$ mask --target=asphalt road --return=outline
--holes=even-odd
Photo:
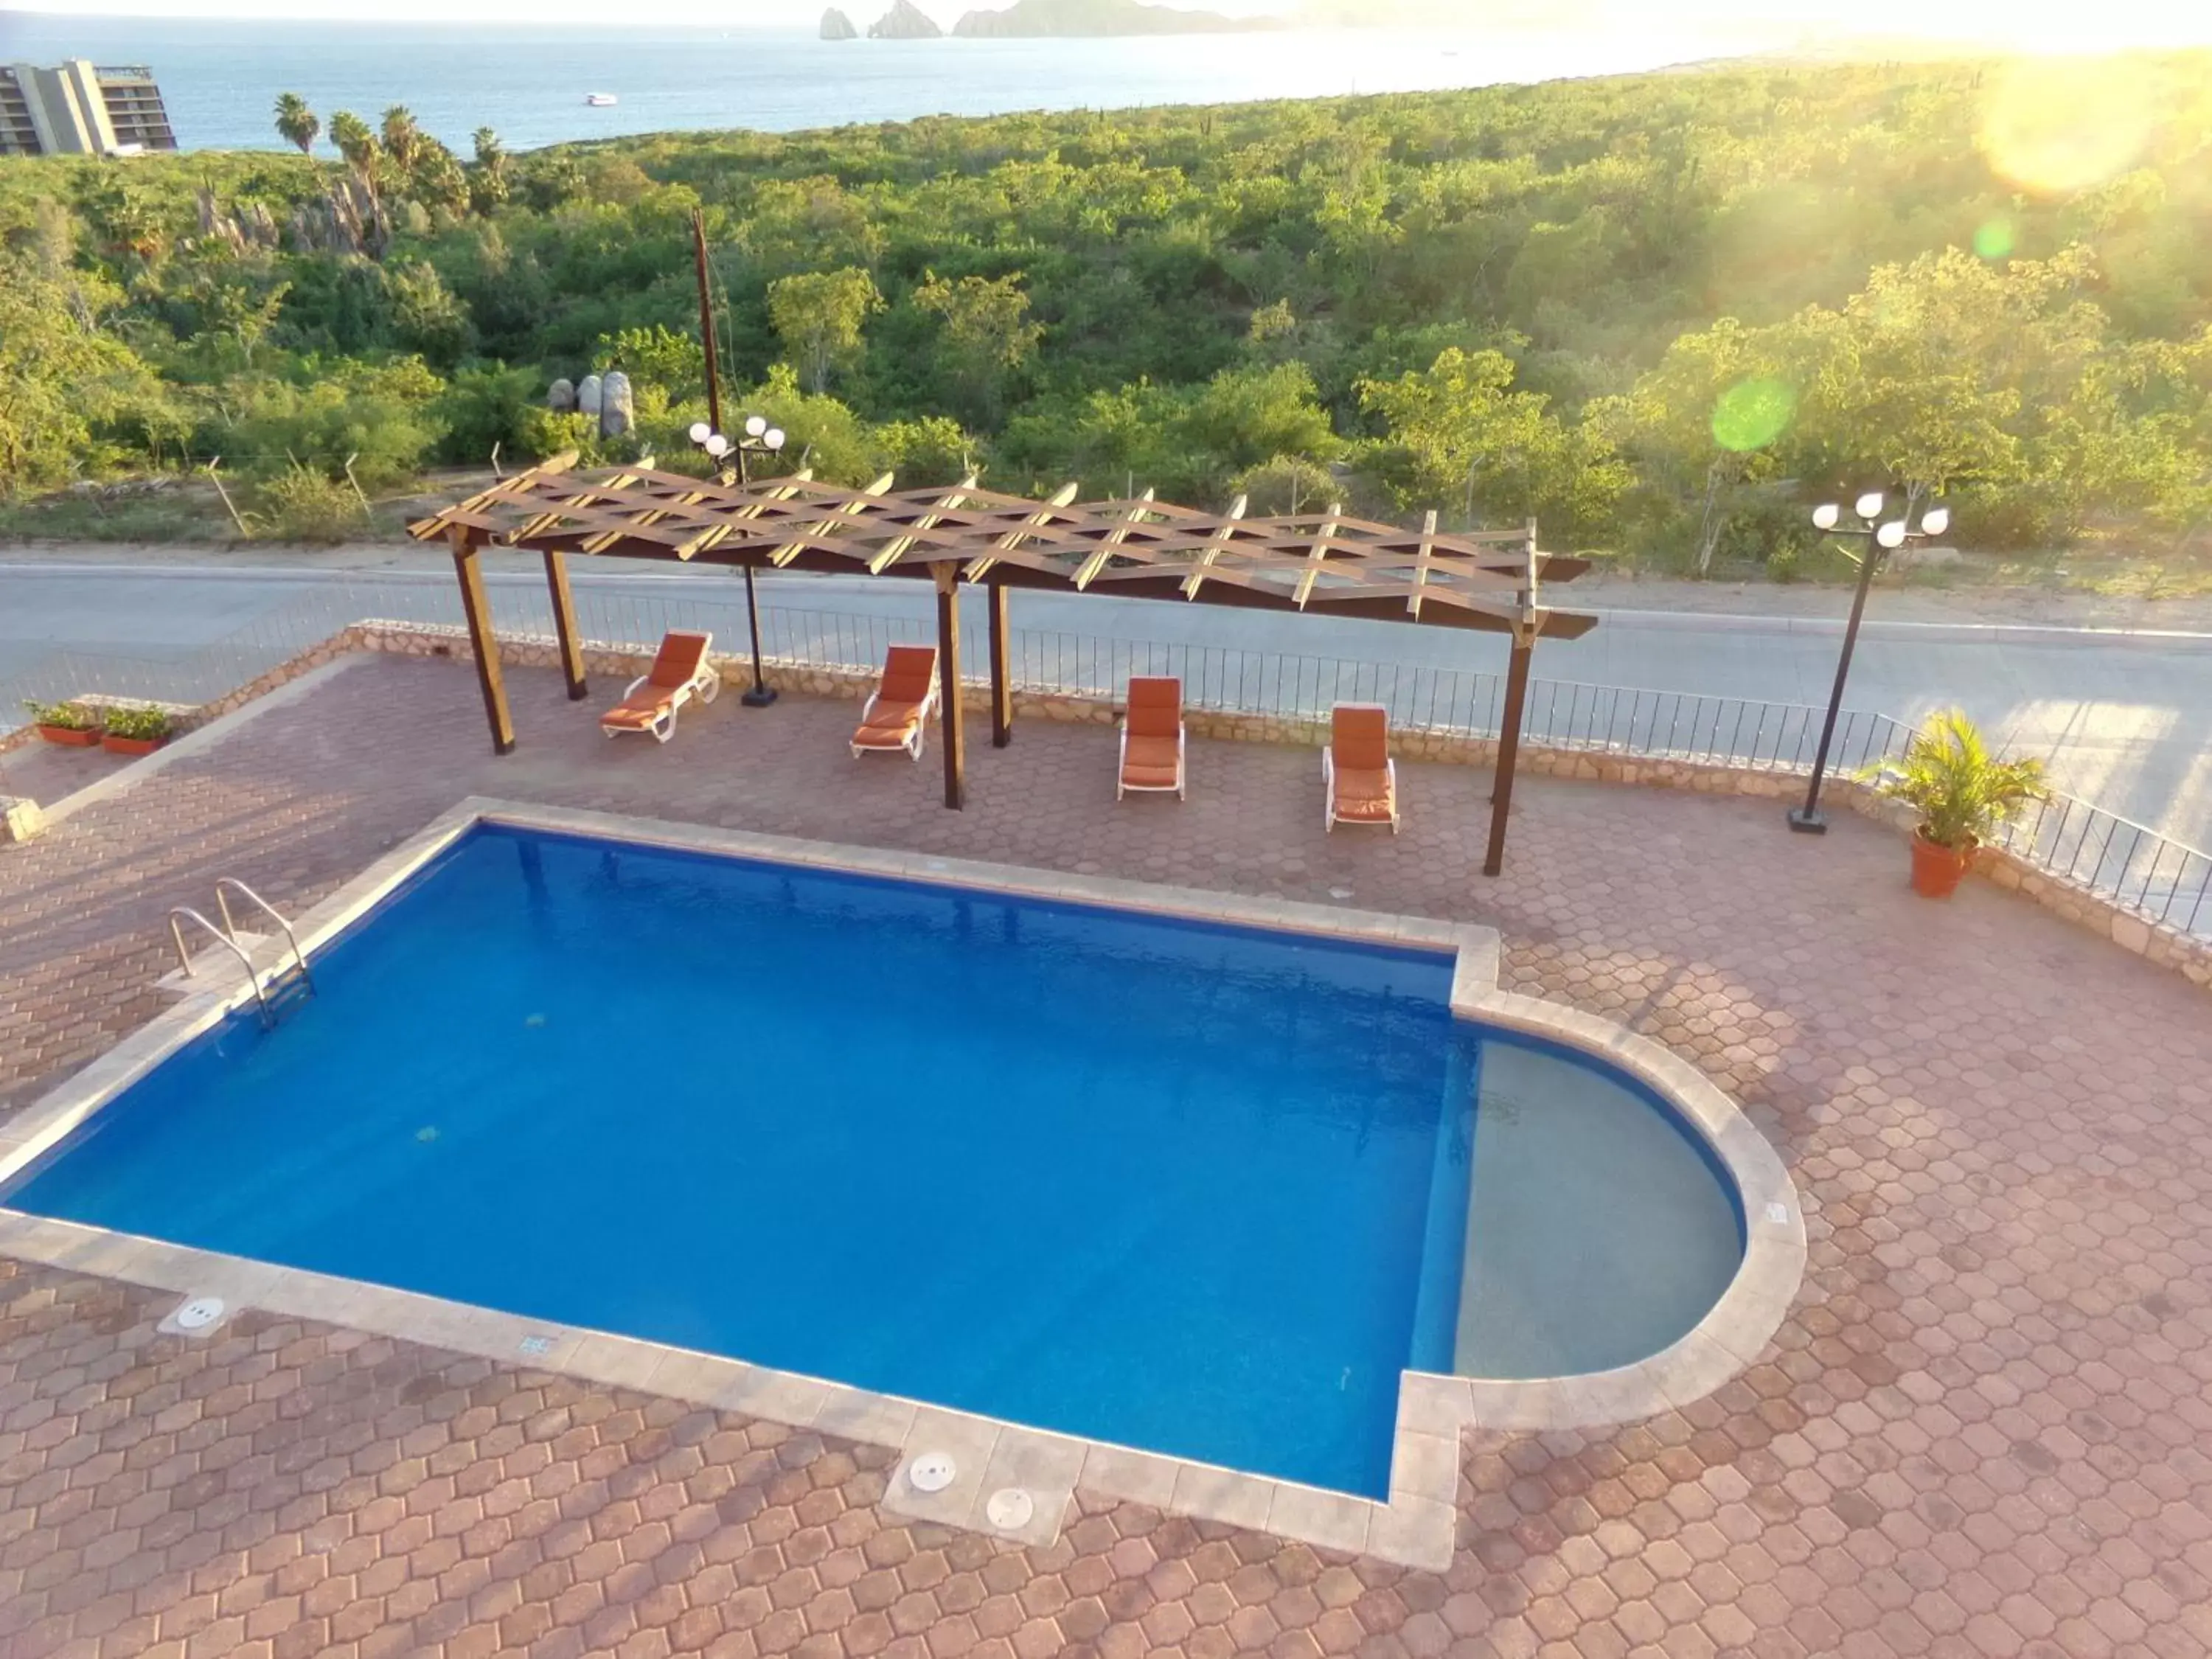
[[[1861,640],[1845,704],[1908,721],[1955,702],[2013,750],[2045,755],[2067,791],[2198,848],[2212,848],[2212,637],[1881,623]],[[305,570],[76,566],[0,562],[0,688],[12,697],[87,690],[191,692],[243,666],[253,672],[349,620],[369,614],[451,621],[458,616],[451,575],[431,571],[330,574]],[[1030,666],[1109,677],[1161,659],[1162,646],[1185,647],[1170,666],[1261,690],[1325,683],[1345,692],[1446,702],[1488,695],[1474,676],[1502,672],[1505,647],[1498,636],[1359,621],[1072,595],[1020,593],[1013,600],[1020,649]],[[1840,641],[1834,622],[1615,611],[1584,640],[1542,643],[1535,672],[1543,680],[1808,705],[1826,703]],[[918,637],[933,604],[926,585],[861,578],[776,575],[761,583],[771,642],[805,636],[874,658],[890,633]],[[575,578],[587,632],[706,623],[726,648],[743,638],[742,585],[730,572],[700,570]],[[543,582],[520,568],[492,573],[494,609],[502,623],[544,625]],[[1758,716],[1710,708],[1698,715],[1651,699],[1645,718],[1707,720],[1709,729],[1740,736]],[[1588,695],[1557,690],[1547,708],[1553,722],[1585,720],[1601,706]],[[1389,689],[1346,663],[1395,665]],[[1267,662],[1238,653],[1289,653],[1297,660]],[[1607,718],[1628,719],[1627,706],[1606,702]]]

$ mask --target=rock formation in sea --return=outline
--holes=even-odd
[[[961,16],[952,33],[962,37],[1095,37],[1243,32],[1280,27],[1273,17],[1234,19],[1211,12],[1183,10],[1130,0],[1019,0],[1002,10],[974,10]]]
[[[941,38],[944,32],[936,22],[908,0],[894,0],[890,9],[869,27],[866,33],[870,39],[913,40]]]
[[[832,6],[823,13],[820,26],[820,38],[825,40],[843,40],[859,38],[859,32],[849,18],[841,9]]]

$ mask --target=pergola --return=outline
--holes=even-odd
[[[582,651],[567,570],[568,554],[704,563],[759,571],[789,569],[929,580],[936,589],[945,805],[961,808],[966,783],[957,592],[963,582],[988,592],[993,745],[1004,748],[1012,735],[1008,595],[1018,587],[1310,613],[1503,633],[1512,636],[1485,872],[1500,870],[1531,658],[1539,635],[1576,638],[1597,624],[1595,616],[1553,611],[1540,602],[1543,584],[1581,575],[1588,562],[1540,551],[1534,521],[1515,532],[1439,532],[1433,512],[1418,532],[1350,517],[1340,510],[1248,518],[1241,497],[1226,513],[1208,513],[1141,497],[1075,504],[1073,483],[1041,501],[981,489],[973,474],[955,485],[895,491],[889,474],[859,489],[817,482],[808,471],[741,485],[635,467],[581,473],[562,455],[410,525],[414,538],[450,543],[495,752],[507,754],[516,744],[477,552],[485,545],[513,546],[542,554],[568,696],[586,696]]]

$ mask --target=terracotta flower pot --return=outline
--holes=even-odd
[[[93,747],[100,744],[102,734],[98,732],[40,724],[36,729],[46,742],[65,746]]]
[[[130,756],[143,756],[151,753],[168,741],[166,738],[144,738],[126,737],[110,732],[101,734],[100,740],[102,746],[110,752]]]
[[[1911,844],[1911,884],[1916,892],[1928,898],[1948,898],[1954,892],[1973,858],[1976,846],[1971,840],[1962,848],[1948,848],[1929,840],[1923,831],[1916,830]]]

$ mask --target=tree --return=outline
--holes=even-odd
[[[848,365],[860,356],[866,319],[885,307],[884,300],[866,269],[850,267],[838,270],[799,274],[778,279],[768,287],[768,306],[772,324],[791,361],[801,370],[811,392],[825,392],[830,367]]]
[[[403,106],[392,106],[385,111],[381,118],[380,131],[383,145],[402,173],[411,173],[416,153],[423,137],[410,112]]]
[[[488,215],[507,200],[509,194],[506,153],[493,128],[484,126],[477,128],[473,136],[475,166],[470,174],[470,198],[472,210],[481,215]]]
[[[375,187],[377,166],[382,154],[376,136],[363,119],[353,112],[343,110],[334,112],[330,124],[330,137],[353,172],[373,191]]]
[[[469,207],[471,197],[469,180],[452,151],[437,139],[418,134],[414,140],[410,156],[406,167],[410,194],[425,205],[459,213]]]
[[[1640,377],[1618,412],[1621,441],[1631,447],[1645,485],[1668,497],[1668,511],[1695,500],[1694,562],[1698,575],[1706,574],[1729,524],[1738,487],[1776,471],[1778,446],[1792,436],[1791,423],[1808,373],[1803,327],[1748,328],[1734,318],[1723,318],[1710,329],[1678,337],[1656,367]]]
[[[994,280],[970,275],[951,283],[929,270],[914,296],[916,306],[943,319],[943,337],[957,378],[986,416],[995,416],[1005,376],[1032,354],[1044,331],[1042,325],[1029,319],[1030,298],[1021,287],[1022,273],[1015,272]]]
[[[121,415],[131,397],[158,389],[136,355],[101,330],[98,319],[121,301],[119,291],[75,271],[40,272],[33,260],[0,249],[0,380],[9,391],[0,401],[0,497],[12,497],[27,487],[56,481],[100,459],[94,445],[94,423]]]
[[[738,241],[749,258],[769,277],[829,264],[873,267],[884,247],[884,234],[872,223],[866,204],[832,177],[820,176],[795,179],[769,179],[758,185],[748,215],[738,229]]]
[[[1382,416],[1389,432],[1377,468],[1402,507],[1411,510],[1459,501],[1469,524],[1499,517],[1511,522],[1538,516],[1577,532],[1604,520],[1630,479],[1607,434],[1587,422],[1571,427],[1550,412],[1547,396],[1512,390],[1516,366],[1502,352],[1449,348],[1425,371],[1412,371],[1394,380],[1364,380],[1358,387],[1362,406]]]
[[[281,137],[298,148],[303,155],[309,155],[321,128],[321,123],[298,94],[289,92],[280,94],[275,106],[275,125]]]
[[[592,362],[595,371],[622,368],[638,386],[659,386],[674,399],[702,394],[705,386],[704,351],[698,338],[656,325],[642,328],[627,328],[599,336]]]

